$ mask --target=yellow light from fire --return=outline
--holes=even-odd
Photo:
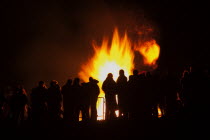
[[[162,117],[162,113],[159,103],[157,107],[158,113],[158,118],[161,118]]]
[[[160,47],[156,42],[155,40],[150,40],[152,41],[148,41],[146,42],[141,45],[139,45],[135,46],[135,50],[139,51],[143,56],[144,58],[144,64],[149,65],[154,65],[155,67],[156,63],[156,62],[159,57],[160,51]]]
[[[79,76],[83,81],[88,82],[88,80],[90,76],[98,80],[99,80],[100,93],[99,97],[105,98],[105,95],[101,88],[103,82],[106,78],[108,73],[112,73],[113,75],[113,79],[116,80],[119,75],[119,70],[122,69],[124,70],[125,76],[130,77],[128,76],[132,74],[132,70],[134,69],[134,50],[139,51],[144,57],[144,64],[152,66],[156,66],[156,60],[157,60],[159,56],[160,48],[156,42],[157,41],[153,40],[143,43],[143,45],[136,45],[134,49],[133,50],[132,45],[126,33],[125,33],[123,37],[120,37],[120,36],[117,29],[115,29],[113,35],[112,41],[110,45],[107,39],[103,39],[102,43],[99,47],[95,44],[93,44],[94,52],[93,57],[89,59],[87,63],[83,65],[82,66],[80,73],[79,71]],[[97,115],[98,115],[97,119],[100,120],[104,120],[105,118],[105,102],[99,98],[100,100],[97,101]],[[119,114],[117,110],[115,115]]]
[[[125,35],[121,38],[120,36],[117,29],[115,29],[114,32],[111,44],[109,47],[108,39],[104,39],[101,46],[97,46],[93,43],[94,52],[95,52],[92,58],[86,64],[82,66],[82,70],[79,73],[79,77],[83,80],[87,82],[90,76],[98,80],[99,80],[99,86],[101,89],[103,81],[106,79],[108,73],[112,73],[113,75],[113,79],[116,80],[119,75],[119,70],[122,69],[124,70],[125,74],[127,77],[132,74],[132,71],[134,67],[133,61],[134,59],[134,53],[132,49],[130,41],[128,38],[126,32]],[[97,103],[97,106],[98,116],[103,116],[103,112],[102,107],[103,103]],[[102,90],[101,91],[99,97],[103,97],[105,96]],[[105,118],[102,118],[98,117],[98,120],[103,119]]]
[[[115,113],[116,117],[119,117],[120,115],[119,109],[118,109],[114,111],[116,112]],[[117,105],[119,104],[118,95],[117,93],[115,96],[115,98]]]
[[[79,121],[82,121],[82,111],[80,109],[79,114]]]
[[[120,113],[119,115],[119,110],[115,110],[116,117],[119,117]]]
[[[116,93],[115,98],[117,104],[117,106],[119,102],[118,99],[118,93],[117,95]]]

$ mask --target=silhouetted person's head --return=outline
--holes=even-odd
[[[107,77],[108,79],[112,79],[113,78],[113,74],[112,73],[108,73]]]
[[[18,87],[16,93],[19,94],[26,94],[26,91],[24,87],[22,86],[24,85],[20,85],[20,87]]]
[[[75,85],[79,85],[80,79],[79,78],[75,78],[73,84]]]
[[[50,86],[53,87],[57,86],[58,85],[58,81],[54,80],[53,79],[50,83]]]
[[[38,85],[40,86],[38,87],[45,87],[45,82],[43,81],[39,81]]]
[[[91,77],[89,77],[89,82],[93,82],[94,79]]]
[[[120,77],[121,76],[124,76],[124,70],[122,68],[119,72]]]
[[[72,83],[72,79],[68,79],[66,83],[67,85],[71,85]]]
[[[133,70],[133,75],[138,75],[139,71],[138,73],[138,70],[134,69],[136,70]]]

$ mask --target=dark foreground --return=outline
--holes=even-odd
[[[12,127],[8,122],[3,122],[1,125],[1,138],[7,139],[12,138],[19,139],[27,139],[29,140],[34,139],[44,139],[48,140],[53,139],[88,139],[101,140],[132,139],[136,139],[145,140],[150,139],[170,140],[191,139],[198,136],[200,140],[204,138],[208,140],[210,132],[208,132],[210,126],[201,121],[196,121],[196,123],[192,121],[186,120],[179,121],[175,120],[164,120],[158,119],[160,120],[142,121],[120,120],[109,121],[107,122],[103,121],[95,123],[80,123],[73,126],[67,126],[61,121],[53,124],[47,125],[38,126],[32,125],[32,122],[28,121],[24,122],[21,126]]]

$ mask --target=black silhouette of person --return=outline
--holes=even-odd
[[[90,95],[90,101],[91,115],[91,119],[92,121],[96,121],[97,119],[97,110],[96,105],[98,97],[100,92],[100,87],[99,89],[98,83],[99,81],[95,79],[94,79],[91,77],[89,77],[88,87]]]
[[[36,123],[37,123],[37,121],[41,123],[44,123],[42,122],[46,119],[47,105],[47,91],[48,91],[44,81],[39,81],[38,84],[38,86],[32,89],[31,96],[30,95],[31,101],[32,120]]]
[[[28,100],[27,96],[26,91],[21,84],[18,84],[14,91],[14,92],[11,98],[10,104],[10,108],[12,116],[12,120],[15,126],[16,125],[21,125],[22,121],[24,121],[25,117],[24,119],[25,108],[28,102]]]
[[[63,96],[63,101],[64,115],[63,113],[64,122],[67,124],[71,123],[72,121],[74,111],[75,101],[75,96],[72,91],[72,81],[73,83],[72,79],[68,79],[65,85],[62,87],[61,92]]]
[[[116,115],[115,114],[116,104],[117,106],[115,97],[117,90],[117,85],[115,81],[113,79],[113,74],[111,73],[110,72],[107,76],[107,77],[103,83],[102,86],[102,90],[103,90],[105,94],[106,106],[106,118],[107,120],[111,120],[115,119]]]
[[[127,78],[124,73],[124,70],[121,69],[119,72],[119,76],[116,82],[117,84],[117,89],[119,109],[120,115],[123,114],[124,118],[125,117],[128,111],[127,105],[129,104],[125,101],[127,101]]]
[[[139,89],[139,77],[138,72],[139,74],[138,70],[134,69],[133,71],[133,75],[130,75],[129,78],[127,85],[127,92],[129,93],[128,96],[127,102],[128,102],[129,118],[130,119],[136,119],[137,117],[137,111],[139,110],[139,106],[137,104],[139,103],[138,99]]]
[[[84,122],[88,122],[90,119],[90,114],[89,110],[90,106],[90,90],[88,84],[89,83],[84,82],[82,84],[81,82],[81,87],[82,89],[80,97],[79,101],[80,99],[80,109],[82,112],[82,121]]]
[[[83,103],[82,88],[82,86],[80,84],[80,79],[78,78],[74,78],[72,88],[72,94],[74,98],[71,100],[72,102],[72,113],[70,113],[74,116],[72,116],[72,120],[74,124],[78,122],[79,120],[79,112],[81,111],[83,112],[83,108],[82,109]],[[83,118],[84,116],[84,112],[83,114]],[[73,100],[74,99],[74,102]]]
[[[48,113],[50,120],[60,120],[61,106],[62,98],[60,86],[59,86],[57,81],[56,80],[52,80],[50,83],[50,87],[48,89],[47,97]]]
[[[177,93],[178,91],[178,79],[174,74],[170,74],[170,72],[166,77],[164,85],[165,85],[164,92],[164,96],[165,94],[166,101],[165,101],[167,106],[166,111],[166,112],[165,116],[169,119],[176,119],[178,111],[177,109],[178,109]]]

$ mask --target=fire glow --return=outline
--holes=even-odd
[[[158,60],[160,52],[160,47],[156,42],[155,40],[153,40],[145,42],[141,45],[136,45],[135,48],[136,51],[140,51],[138,52],[143,56],[144,62],[145,65],[149,65],[155,67],[157,67],[156,62]]]
[[[95,44],[93,44],[94,52],[94,54],[92,58],[90,58],[86,64],[82,65],[81,70],[79,73],[79,77],[84,81],[87,82],[90,76],[98,80],[99,80],[100,93],[99,97],[105,97],[104,93],[101,89],[103,81],[106,79],[108,73],[112,73],[115,81],[119,75],[119,69],[123,69],[125,73],[125,76],[129,77],[129,75],[131,75],[134,68],[134,57],[135,57],[134,53],[137,49],[140,52],[146,52],[144,56],[145,60],[149,59],[148,60],[148,65],[154,65],[159,55],[159,51],[158,49],[152,49],[152,54],[157,57],[150,57],[151,53],[146,53],[149,51],[145,51],[144,47],[141,46],[137,47],[139,46],[131,47],[134,46],[131,42],[126,33],[125,33],[123,37],[120,37],[120,36],[117,29],[115,29],[113,35],[112,41],[109,47],[109,43],[108,39],[103,39],[102,45],[98,46]],[[105,102],[102,100],[98,100],[97,105],[98,120],[104,120],[105,118]],[[155,46],[159,47],[153,39],[150,44],[148,41],[145,45],[146,45],[146,50],[150,50],[149,45]]]

